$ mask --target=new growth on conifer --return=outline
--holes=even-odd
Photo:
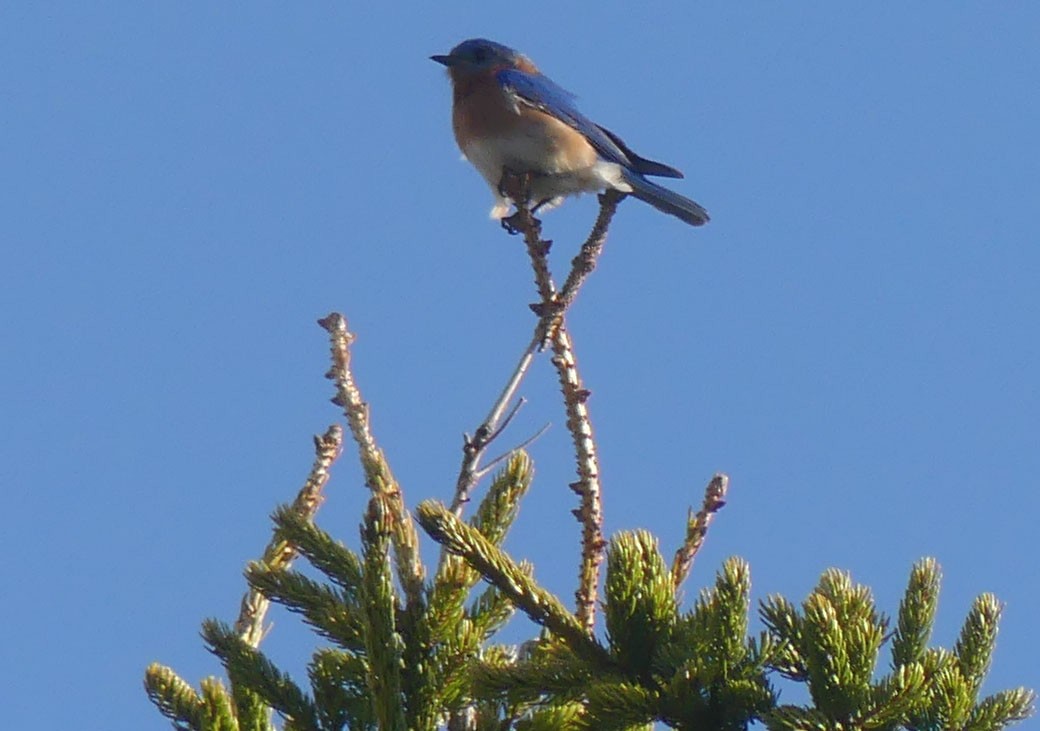
[[[995,643],[1002,605],[989,593],[976,598],[952,649],[929,644],[938,606],[940,569],[932,558],[916,562],[893,621],[876,606],[870,591],[843,572],[829,569],[802,603],[771,595],[756,608],[762,629],[752,631],[750,566],[739,557],[727,560],[691,603],[682,594],[711,523],[724,504],[730,481],[721,473],[710,478],[699,510],[689,510],[685,539],[668,562],[655,537],[646,531],[624,531],[608,539],[603,536],[603,491],[586,390],[565,317],[603,248],[621,193],[600,195],[600,213],[561,288],[553,282],[540,223],[523,204],[507,224],[522,233],[539,294],[531,340],[485,420],[466,438],[454,494],[422,501],[412,510],[371,427],[370,414],[350,366],[354,336],[342,315],[334,313],[319,322],[329,335],[335,402],[346,420],[315,439],[315,462],[294,501],[274,510],[272,541],[245,572],[247,587],[236,621],[206,620],[202,632],[207,647],[222,663],[226,679],[206,678],[195,688],[168,667],[153,662],[145,673],[145,692],[176,729],[201,731],[319,731],[486,731],[637,730],[660,725],[690,731],[742,731],[755,722],[772,731],[875,729],[882,731],[997,731],[1032,714],[1036,694],[1023,688],[980,695]],[[516,396],[529,370],[546,349],[557,375],[575,464],[573,512],[580,544],[573,602],[555,595],[537,582],[534,567],[511,556],[502,546],[535,473],[524,443],[491,460],[486,457],[524,401]],[[335,462],[350,434],[370,496],[356,537],[341,541],[314,522]],[[292,678],[261,651],[271,601],[298,615],[316,633],[306,678]],[[517,611],[533,622],[531,639],[518,646],[497,641],[498,633]],[[436,565],[424,565],[417,526],[441,548]],[[804,685],[807,704],[780,704],[781,685]],[[524,180],[518,180],[512,197],[524,201]],[[301,557],[315,570],[305,573],[293,567]]]

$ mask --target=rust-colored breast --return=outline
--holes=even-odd
[[[456,81],[454,85],[453,126],[455,135],[460,147],[464,147],[464,141],[476,138],[480,139],[503,135],[517,120],[517,111],[491,75]]]
[[[482,167],[481,162],[472,155],[475,146],[485,143],[494,143],[494,162],[511,167],[517,171],[530,170],[542,173],[559,174],[587,168],[595,163],[597,156],[594,149],[583,135],[551,115],[512,99],[504,92],[492,74],[474,78],[458,79],[454,85],[453,128],[458,145],[476,166]],[[484,175],[499,174],[489,169]],[[484,157],[491,163],[491,158],[485,153]]]

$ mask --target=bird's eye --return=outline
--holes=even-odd
[[[473,61],[477,63],[482,63],[486,61],[488,57],[486,49],[478,48],[473,50],[472,57]]]

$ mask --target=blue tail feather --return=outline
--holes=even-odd
[[[641,175],[626,169],[623,173],[624,180],[632,187],[631,195],[653,206],[659,210],[674,216],[693,226],[700,226],[709,221],[709,216],[706,210],[696,202],[648,180]]]

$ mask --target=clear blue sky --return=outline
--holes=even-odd
[[[730,501],[711,532],[686,593],[693,596],[729,554],[750,560],[756,597],[779,591],[799,601],[829,565],[850,569],[892,613],[914,560],[935,555],[946,571],[936,640],[949,645],[974,595],[993,590],[1007,605],[989,689],[1040,684],[1036,523],[1040,466],[1040,144],[1040,5],[920,3],[908,7],[796,4],[533,3],[530,11],[451,1],[408,13],[382,5],[124,4],[6,4],[0,12],[0,308],[0,481],[6,505],[4,599],[0,606],[4,715],[10,727],[164,728],[140,689],[143,668],[157,659],[194,681],[220,668],[197,638],[200,619],[236,615],[243,565],[264,547],[270,510],[296,493],[313,458],[310,437],[340,417],[328,400],[326,340],[314,320],[332,310],[344,311],[359,336],[354,359],[376,430],[411,502],[450,495],[463,433],[481,419],[530,334],[534,291],[523,246],[487,220],[491,195],[450,138],[448,81],[427,57],[480,34],[520,48],[637,151],[685,170],[675,187],[708,207],[714,220],[696,231],[635,201],[624,202],[600,265],[570,317],[601,448],[608,532],[645,526],[674,551],[690,504],[716,469],[732,475]],[[570,460],[551,368],[541,360],[523,391],[530,401],[510,435],[517,442],[549,421],[555,425],[532,449],[539,473],[510,545],[549,587],[571,598],[577,558]],[[338,466],[320,522],[354,546],[364,489],[349,454]],[[595,211],[589,198],[546,215],[557,271],[563,271]],[[269,649],[288,669],[300,669],[313,642],[294,617],[278,614]]]

